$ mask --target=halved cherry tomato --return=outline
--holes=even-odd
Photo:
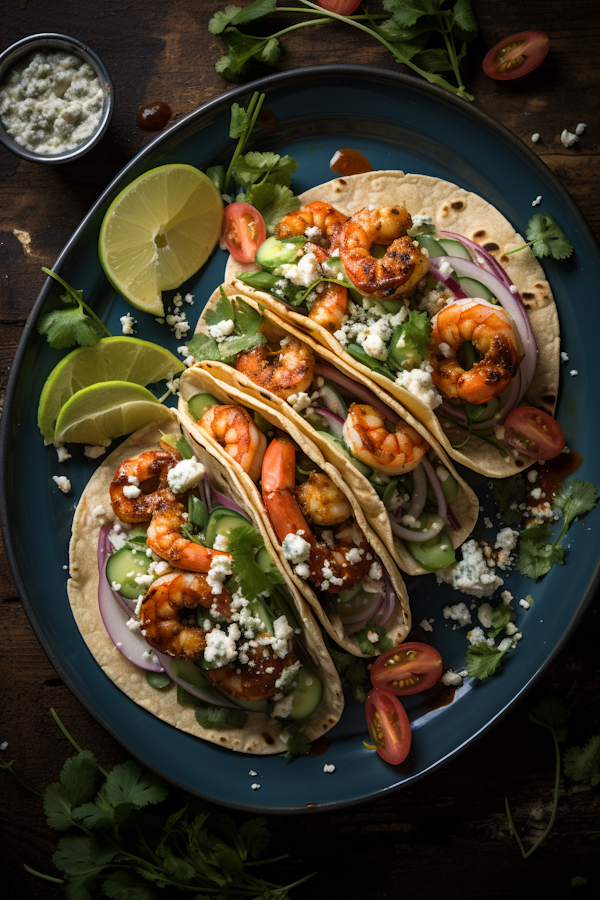
[[[318,0],[318,5],[322,8],[340,15],[350,15],[355,11],[362,1],[363,0]]]
[[[566,441],[561,428],[554,418],[541,410],[531,407],[518,407],[509,414],[504,423],[506,440],[523,454],[533,458],[546,460],[553,459],[559,455],[565,446]]]
[[[405,760],[410,750],[411,742],[411,732],[408,717],[400,701],[388,691],[378,688],[374,688],[368,693],[365,709],[368,729],[371,740],[378,754],[387,762],[393,765],[399,764]]]
[[[442,658],[436,649],[426,644],[415,642],[408,642],[400,645],[380,655],[372,666],[370,676],[372,685],[376,688],[384,689],[391,692],[397,696],[403,696],[419,693],[429,688],[438,681],[443,672]]]
[[[253,262],[258,248],[266,239],[266,227],[263,217],[257,209],[247,203],[237,202],[225,206],[222,236],[229,252],[235,259],[241,262]]]
[[[497,80],[510,80],[524,76],[537,67],[545,58],[549,49],[549,40],[548,35],[541,31],[525,31],[510,36],[501,41],[486,54],[482,64],[485,73],[490,77]]]

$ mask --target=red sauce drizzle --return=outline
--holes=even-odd
[[[318,757],[323,755],[329,751],[331,744],[329,740],[324,736],[322,736],[311,743],[311,747],[307,755],[310,757]]]
[[[260,110],[257,119],[258,124],[267,130],[273,130],[278,126],[279,122],[277,115],[269,107],[263,106]]]
[[[583,461],[582,454],[572,450],[568,453],[561,453],[555,458],[535,467],[538,472],[538,478],[532,483],[528,483],[528,489],[525,501],[528,507],[536,507],[545,502],[552,504],[552,500],[560,490],[563,483],[567,478],[580,468]],[[531,492],[536,488],[540,488],[543,496],[539,499],[535,499]]]
[[[141,129],[149,132],[162,130],[167,124],[172,114],[172,110],[168,104],[163,102],[155,102],[143,106],[138,110],[136,120],[137,126]]]
[[[348,176],[373,171],[373,167],[365,156],[359,151],[347,148],[343,148],[336,151],[330,162],[330,167],[333,172],[342,176]]]
[[[456,689],[454,686],[444,684],[441,679],[430,688],[422,693],[422,702],[426,709],[430,711],[449,705],[453,701]],[[450,665],[444,665],[444,673],[449,670]]]

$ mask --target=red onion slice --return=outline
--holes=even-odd
[[[434,257],[430,262],[429,272],[435,277],[437,281],[441,283],[451,291],[459,299],[463,299],[467,297],[467,295],[462,289],[458,281],[450,276],[443,275],[440,270],[439,265],[447,258],[443,257]],[[454,258],[447,257],[449,260]]]
[[[387,419],[394,424],[400,421],[400,417],[395,411],[391,409],[370,390],[344,373],[340,372],[335,366],[327,362],[320,361],[315,364],[314,371],[316,375],[320,375],[335,384],[352,392],[353,397],[370,405],[382,412]]]
[[[413,476],[413,491],[406,514],[411,516],[417,519],[424,507],[427,497],[427,477],[421,463],[409,473]],[[423,457],[422,462],[424,461],[425,457]]]
[[[332,434],[338,439],[343,440],[343,430],[344,420],[336,414],[325,408],[316,408],[316,412],[325,419]]]
[[[160,652],[156,651],[155,652],[165,671],[172,681],[187,691],[191,695],[212,705],[230,708],[239,708],[233,703],[226,699],[215,689],[209,689],[205,690],[197,687],[177,677],[172,673],[169,656]]]
[[[436,521],[433,526],[425,532],[421,532],[413,531],[401,525],[395,520],[393,516],[389,517],[391,529],[395,535],[406,541],[413,542],[423,542],[431,539],[441,533],[445,524],[443,520]]]
[[[340,618],[346,630],[351,630],[345,627],[350,626],[360,623],[363,623],[370,619],[378,610],[384,598],[384,592],[374,592],[371,596],[371,602],[358,612],[347,616],[340,614]]]
[[[460,523],[451,508],[450,504],[447,504],[447,517],[448,521],[453,529],[454,530],[458,531],[461,527]]]
[[[205,481],[208,485],[211,492],[221,505],[226,507],[240,514],[249,521],[251,521],[247,513],[236,503],[228,498],[214,487],[207,476],[205,476]]]
[[[140,630],[131,631],[127,626],[126,621],[133,616],[130,610],[126,612],[122,606],[117,600],[105,574],[105,569],[108,556],[107,549],[109,525],[104,525],[98,543],[97,559],[99,579],[98,588],[98,602],[100,614],[108,635],[121,654],[136,666],[147,671],[159,672],[163,671],[160,664],[145,658],[143,654],[153,649],[145,640]]]
[[[474,258],[474,262],[481,268],[495,276],[510,288],[512,281],[498,261],[485,249],[475,242],[461,235],[446,230],[441,233],[446,237],[456,240],[465,246]]]
[[[385,626],[393,614],[398,598],[385,567],[382,566],[385,583],[385,593],[383,601],[378,611],[373,617],[374,623],[380,626]]]
[[[430,461],[424,456],[422,459],[421,464],[424,468],[427,477],[435,493],[438,506],[438,513],[443,519],[447,519],[447,504],[441,483]]]

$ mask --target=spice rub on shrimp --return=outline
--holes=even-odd
[[[268,699],[279,692],[276,683],[285,669],[296,661],[296,657],[291,650],[281,659],[268,644],[261,645],[261,640],[270,640],[270,636],[265,633],[256,636],[253,642],[258,646],[248,646],[246,652],[249,662],[241,663],[238,658],[233,664],[228,664],[219,668],[205,670],[205,674],[214,686],[219,687],[234,698],[252,702]]]
[[[404,205],[370,210],[366,207],[354,214],[340,229],[334,239],[348,277],[363,294],[385,299],[391,299],[408,293],[429,271],[429,260],[406,234],[413,222]],[[374,243],[389,246],[385,254],[380,260],[371,254],[371,248]]]
[[[306,234],[307,229],[313,229],[312,234],[309,230],[308,237],[321,237],[331,238],[339,227],[349,218],[325,202],[315,201],[304,206],[299,209],[286,215],[280,220],[275,229],[275,238],[282,239]],[[317,235],[314,229],[318,229],[321,235]]]
[[[373,561],[373,557],[361,531],[349,518],[318,540],[312,532],[294,494],[295,482],[295,447],[290,443],[276,439],[271,442],[265,455],[262,472],[262,494],[266,509],[274,529],[283,547],[284,556],[295,565],[296,574],[309,579],[322,590],[334,593],[357,585],[368,573]],[[314,493],[309,503],[301,496],[305,511],[310,511],[311,517],[318,502],[317,487],[314,481],[312,488]],[[331,493],[327,487],[328,495],[322,509],[325,521],[329,521]]]
[[[433,349],[431,362],[434,368],[432,379],[439,391],[448,399],[458,399],[474,404],[482,404],[500,395],[508,386],[515,375],[522,358],[517,348],[514,333],[507,315],[502,308],[482,301],[459,300],[443,308],[432,320],[431,342]],[[463,343],[470,341],[483,358],[466,371],[457,357]]]
[[[343,438],[354,456],[362,462],[389,475],[396,475],[409,472],[418,466],[422,458],[429,451],[429,445],[415,429],[401,421],[397,423],[395,432],[390,432],[385,423],[385,417],[381,411],[367,404],[352,403],[349,408],[347,417],[343,426]]]
[[[174,566],[189,571],[195,572],[208,573],[215,558],[220,557],[231,559],[229,554],[209,548],[183,537],[181,533],[181,527],[187,520],[187,508],[172,494],[168,495],[165,491],[163,504],[154,512],[147,533],[147,544],[156,553]]]
[[[308,315],[309,319],[320,325],[332,334],[341,328],[347,312],[348,294],[347,288],[333,282],[322,282],[317,289],[317,298],[311,307]]]
[[[315,360],[313,351],[303,342],[291,336],[282,339],[278,350],[270,350],[268,344],[261,344],[248,351],[238,354],[236,361],[236,369],[244,374],[257,386],[268,390],[283,399],[287,399],[290,395],[307,390],[313,380]]]
[[[141,605],[139,616],[145,639],[153,648],[174,658],[196,660],[201,656],[206,647],[206,631],[197,624],[196,608],[202,607],[208,610],[212,609],[227,617],[231,615],[231,597],[223,588],[218,595],[213,594],[205,575],[197,574],[181,574],[173,576],[167,576],[154,583],[148,591]]]
[[[242,407],[233,405],[214,405],[206,411],[198,422],[199,426],[222,447],[225,452],[235,460],[254,481],[258,481],[266,445],[266,437],[258,428],[247,410]]]

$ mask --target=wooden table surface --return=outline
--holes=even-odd
[[[508,794],[522,835],[531,840],[545,828],[553,787],[554,753],[548,733],[528,723],[527,713],[535,696],[571,688],[571,742],[580,744],[600,730],[598,648],[600,641],[600,617],[593,606],[564,651],[530,697],[463,754],[418,784],[376,802],[320,815],[270,818],[274,852],[291,854],[276,875],[290,881],[317,869],[321,875],[293,893],[295,897],[323,898],[368,895],[374,900],[413,892],[421,898],[518,898],[535,895],[584,897],[598,888],[600,790],[564,782],[554,831],[545,846],[524,862],[508,830],[503,801]],[[46,31],[67,33],[90,45],[105,62],[115,85],[115,109],[110,128],[100,146],[75,164],[53,167],[25,162],[0,147],[0,392],[4,395],[11,364],[25,321],[43,282],[40,266],[51,266],[71,233],[105,186],[149,138],[136,127],[136,110],[145,102],[166,100],[178,119],[229,88],[213,68],[221,51],[218,40],[207,32],[208,19],[225,0],[59,0],[6,0],[0,3],[0,50],[29,34]],[[600,19],[597,0],[521,0],[474,0],[480,32],[464,66],[464,80],[477,105],[530,144],[570,192],[598,237],[600,232],[599,127],[600,70],[598,66]],[[39,790],[55,779],[71,749],[52,721],[47,709],[54,706],[71,732],[108,767],[127,758],[125,752],[78,703],[54,671],[29,626],[2,553],[0,596],[0,740],[10,744],[3,758],[14,759],[21,778]],[[21,789],[8,773],[0,773],[0,845],[2,885],[10,885],[8,897],[50,900],[62,896],[58,887],[23,873],[23,862],[49,873],[57,835],[46,826],[39,799]],[[366,36],[346,28],[327,26],[316,31],[300,30],[286,39],[279,70],[315,64],[356,62],[398,70],[387,51]],[[530,27],[548,32],[552,46],[544,64],[527,78],[506,83],[491,81],[480,71],[483,54],[501,38]],[[573,131],[579,121],[589,125],[576,147],[565,150],[558,137],[565,126]],[[570,887],[573,876],[586,876],[589,887]],[[533,131],[543,136],[536,146],[529,142]]]

